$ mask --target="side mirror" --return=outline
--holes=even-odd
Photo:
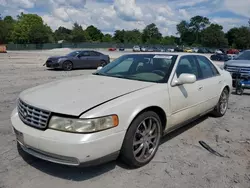
[[[104,67],[101,66],[97,67],[97,71],[101,70],[101,69]]]
[[[180,75],[178,79],[174,80],[174,81],[173,85],[176,86],[186,84],[191,84],[195,82],[197,81],[195,80],[197,80],[195,75],[194,74],[190,74],[184,73]]]

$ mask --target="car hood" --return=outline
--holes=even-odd
[[[227,61],[225,64],[228,66],[232,66],[245,67],[250,67],[250,60],[229,60],[231,61]]]
[[[45,84],[23,91],[20,95],[20,99],[29,105],[53,112],[62,114],[78,116],[82,113],[107,102],[117,98],[144,88],[149,87],[156,84],[156,83],[145,82],[104,76],[91,75],[87,77],[80,76],[78,77],[69,78]]]

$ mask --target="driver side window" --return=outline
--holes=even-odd
[[[190,74],[194,74],[196,76],[197,80],[201,78],[199,70],[197,65],[193,56],[183,56],[179,61],[176,71],[177,78],[179,78],[180,75],[184,73]]]

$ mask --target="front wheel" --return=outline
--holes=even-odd
[[[66,61],[64,62],[62,67],[64,71],[71,71],[73,68],[73,63],[69,61]]]
[[[139,167],[143,166],[148,163],[152,160],[155,154],[158,149],[162,132],[162,126],[161,121],[159,117],[155,112],[151,111],[148,111],[141,114],[133,121],[126,134],[121,151],[121,159],[128,165],[132,167]]]
[[[107,65],[107,62],[103,60],[100,62],[100,66],[103,67]]]
[[[228,108],[228,106],[229,92],[227,88],[224,88],[224,89],[221,94],[219,101],[214,110],[214,111],[211,113],[217,117],[221,117],[224,116]]]

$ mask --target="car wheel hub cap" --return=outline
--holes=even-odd
[[[159,129],[160,124],[158,120],[153,117],[152,117],[144,119],[144,120],[140,123],[134,136],[133,145],[133,153],[136,160],[140,162],[144,162],[148,160],[153,155],[154,155],[156,149],[159,143],[160,137],[160,127]]]
[[[228,106],[228,96],[226,92],[223,92],[220,100],[220,111],[223,115],[226,111]]]

